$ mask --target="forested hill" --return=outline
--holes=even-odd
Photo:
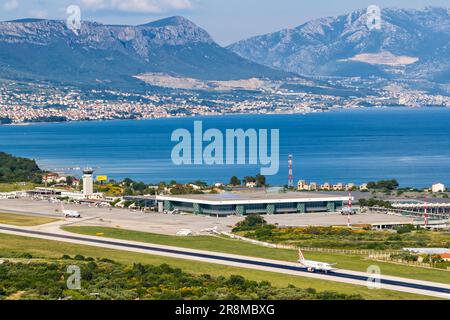
[[[42,177],[43,172],[38,166],[34,160],[12,156],[12,155],[2,152],[0,152],[0,183],[21,182],[27,182],[29,181],[40,182]]]

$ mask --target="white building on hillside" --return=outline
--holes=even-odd
[[[431,189],[433,193],[445,192],[446,189],[444,184],[440,183],[435,183],[437,184],[433,184]]]
[[[300,191],[305,191],[309,190],[309,186],[307,182],[303,180],[299,180],[297,184],[297,190]]]

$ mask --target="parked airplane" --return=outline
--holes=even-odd
[[[318,271],[322,271],[326,273],[333,270],[334,268],[332,267],[336,264],[331,264],[327,263],[314,261],[305,259],[301,250],[299,248],[299,258],[298,262],[303,266],[306,267],[309,272],[313,272],[316,270]]]
[[[79,212],[78,211],[70,210],[65,210],[62,201],[61,204],[61,208],[62,212],[66,218],[81,218],[81,216]]]
[[[175,209],[173,210],[167,210],[163,212],[166,214],[179,214],[181,213],[179,209]]]
[[[214,233],[215,234],[219,233],[218,230],[218,226],[214,226],[213,228],[206,228],[201,230],[200,232]]]

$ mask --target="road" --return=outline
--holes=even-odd
[[[205,262],[273,272],[319,279],[366,286],[368,285],[368,274],[354,271],[340,269],[327,274],[321,273],[311,273],[296,263],[250,257],[176,247],[159,245],[115,239],[110,239],[81,235],[77,235],[61,230],[55,227],[52,232],[35,230],[31,227],[13,227],[4,225],[0,225],[0,232],[8,234],[65,242],[140,253],[164,256]],[[441,298],[450,299],[450,285],[425,281],[381,275],[379,279],[380,288],[385,289],[418,294]]]

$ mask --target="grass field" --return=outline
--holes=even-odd
[[[27,183],[0,183],[0,192],[10,192],[17,191],[34,189],[36,186],[35,184],[26,182]]]
[[[53,218],[49,218],[45,217],[35,216],[16,214],[0,213],[0,224],[5,224],[19,226],[35,226],[49,223],[54,222],[59,220],[60,219]]]
[[[154,234],[113,228],[99,227],[90,227],[70,226],[63,229],[75,233],[90,235],[95,235],[98,233],[103,233],[105,237],[159,244],[204,250],[228,253],[293,262],[298,259],[296,250],[279,249],[267,248],[236,240],[208,236],[188,237],[182,237]],[[362,256],[355,256],[340,254],[336,254],[308,252],[305,258],[332,263],[338,263],[337,267],[339,268],[365,272],[369,266],[375,264],[379,266],[383,274],[402,277],[450,284],[450,272],[423,268],[404,266],[388,263],[369,260]]]
[[[261,281],[268,281],[275,286],[280,287],[285,287],[291,284],[299,288],[313,288],[319,291],[335,291],[340,293],[355,294],[359,294],[366,299],[431,299],[429,297],[386,290],[371,290],[366,287],[294,276],[255,270],[225,266],[187,260],[156,256],[88,246],[45,240],[2,234],[0,232],[0,258],[8,258],[22,257],[25,253],[30,254],[35,258],[39,258],[52,259],[59,258],[63,255],[73,255],[80,254],[86,257],[101,258],[107,258],[121,263],[130,265],[136,262],[157,265],[166,263],[173,267],[181,268],[183,271],[194,274],[209,274],[215,276],[220,276],[241,275],[250,280]]]
[[[433,231],[421,229],[418,230],[413,227],[402,227],[398,232],[362,229],[352,229],[345,227],[327,227],[310,226],[306,227],[270,228],[260,229],[262,228],[252,228],[249,230],[243,230],[237,233],[245,237],[273,243],[306,247],[341,249],[398,250],[407,247],[422,247],[426,246],[435,247],[450,247],[450,232],[442,231]]]

